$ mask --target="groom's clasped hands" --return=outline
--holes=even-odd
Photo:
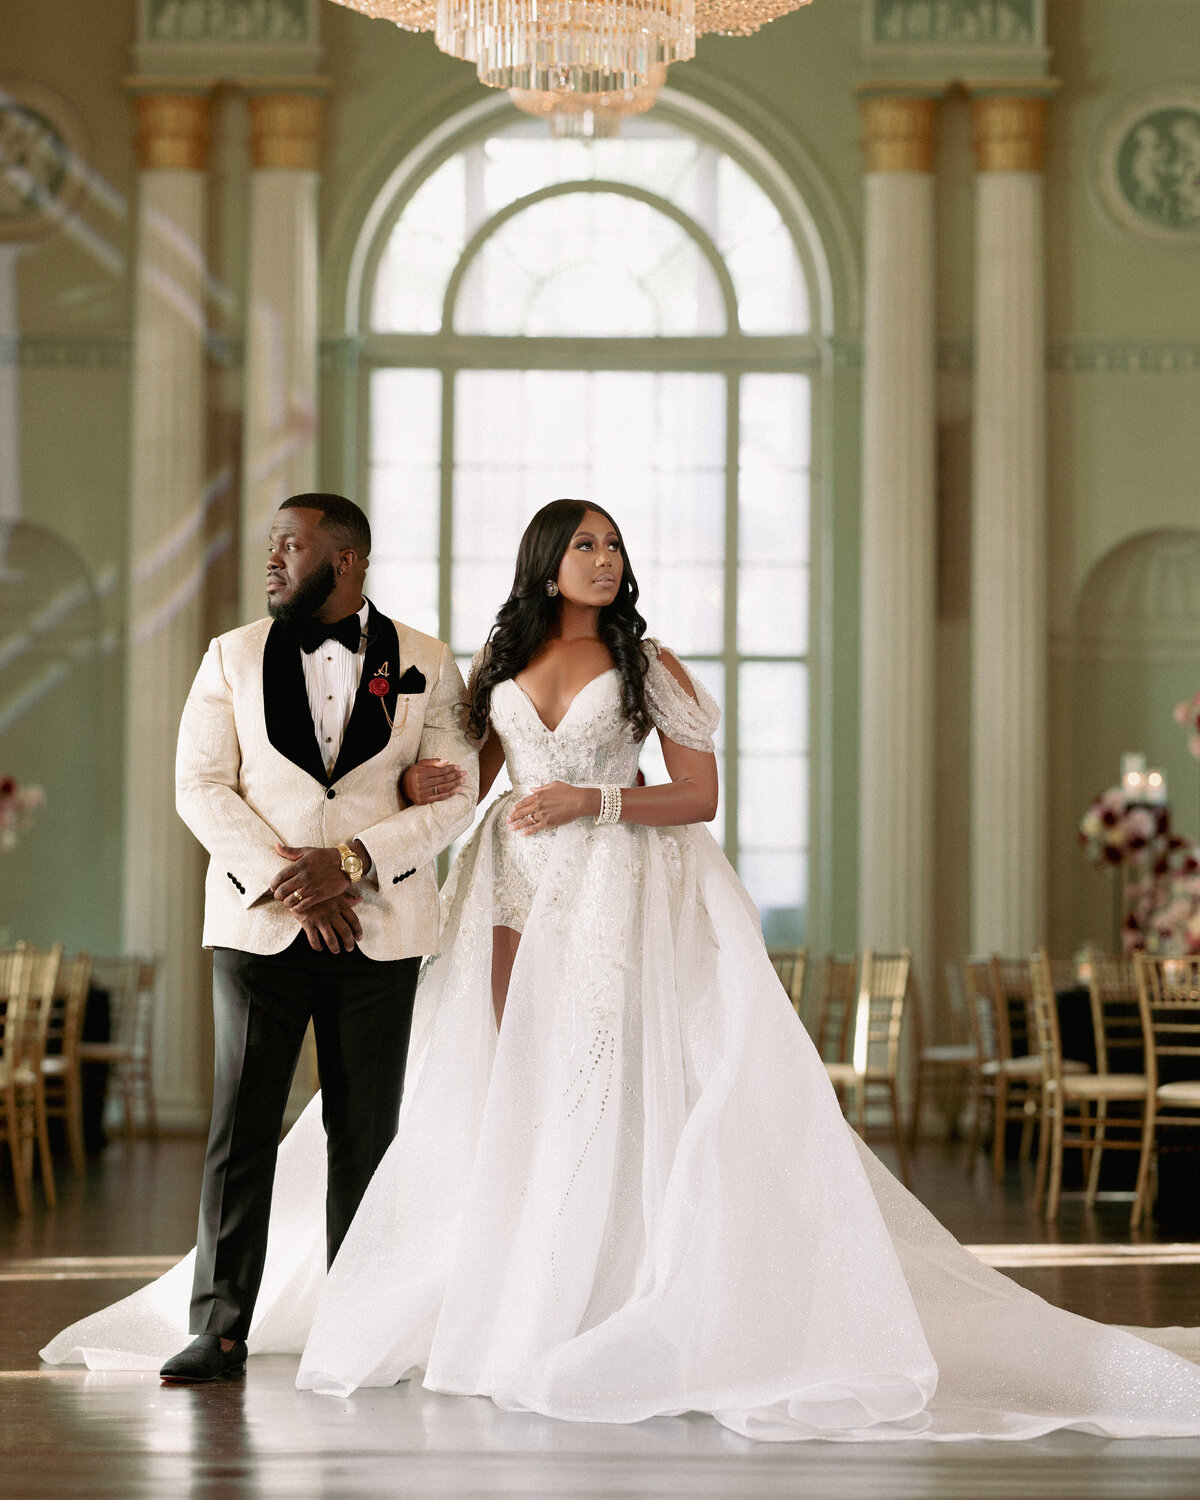
[[[342,867],[342,857],[337,848],[302,847],[295,848],[276,842],[274,851],[288,862],[270,885],[274,896],[294,916],[305,932],[310,946],[318,951],[323,947],[334,953],[353,950],[361,935],[361,925],[353,908],[362,901]]]
[[[354,909],[361,901],[343,867],[340,850],[313,846],[293,847],[277,842],[273,849],[287,863],[270,884],[274,896],[300,923],[313,950],[352,951],[361,937],[361,925]],[[406,802],[415,806],[446,800],[459,790],[467,778],[462,766],[443,758],[418,761],[404,771],[400,786]],[[367,866],[371,862],[366,851],[359,845],[356,851]]]

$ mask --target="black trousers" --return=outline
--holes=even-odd
[[[314,1025],[328,1153],[326,1216],[327,1255],[332,1263],[371,1177],[395,1134],[420,960],[374,961],[360,953],[313,952],[302,932],[285,952],[267,957],[224,948],[214,951],[215,1078],[212,1118],[204,1168],[191,1313],[191,1331],[238,1339],[246,1337],[262,1276],[277,1152],[286,1102],[310,1017]]]

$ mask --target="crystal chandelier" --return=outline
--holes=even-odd
[[[513,103],[523,112],[548,121],[553,136],[560,138],[605,138],[617,135],[622,118],[647,112],[653,105],[667,74],[666,64],[655,64],[650,70],[647,82],[632,88],[603,92],[583,92],[567,90],[540,91],[517,89],[509,90]]]
[[[694,56],[696,35],[712,32],[743,37],[811,0],[334,0],[368,16],[389,20],[406,30],[434,32],[437,46],[446,53],[473,62],[484,85],[532,93],[616,96],[650,86],[653,70]]]

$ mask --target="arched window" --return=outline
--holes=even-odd
[[[749,163],[663,107],[626,125],[618,140],[553,141],[539,122],[495,110],[397,187],[372,229],[360,284],[367,392],[364,455],[375,546],[370,587],[378,602],[469,656],[483,640],[509,587],[520,532],[538,506],[559,495],[595,499],[616,515],[625,535],[651,632],[679,653],[723,704],[722,804],[713,828],[763,913],[769,941],[802,941],[808,906],[811,390],[817,347],[810,331],[810,277],[785,214]],[[665,777],[655,743],[642,758],[649,780]]]

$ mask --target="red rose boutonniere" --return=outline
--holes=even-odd
[[[385,700],[390,692],[389,669],[388,663],[385,661],[368,682],[368,691],[379,699],[389,726],[390,731],[393,727],[393,721]]]

